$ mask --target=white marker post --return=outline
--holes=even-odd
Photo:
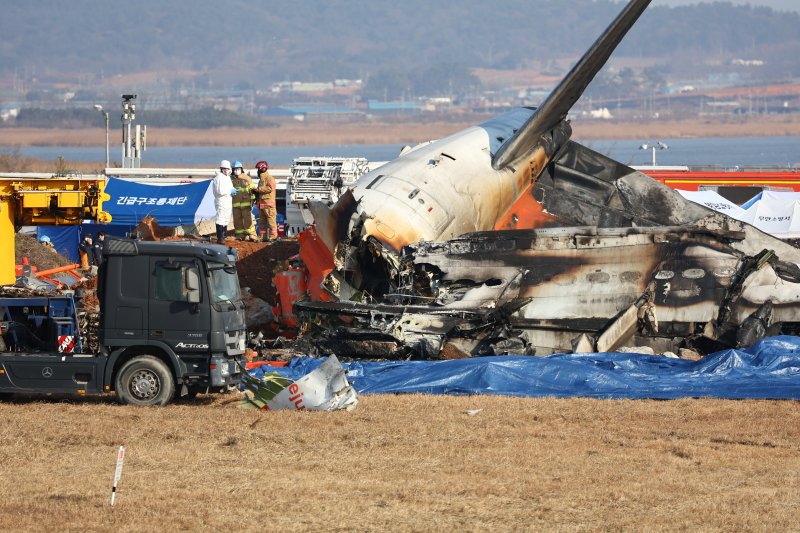
[[[111,496],[111,506],[114,506],[115,503],[116,491],[119,480],[120,481],[124,460],[125,455],[125,451],[124,446],[120,446],[119,448],[114,477]]]

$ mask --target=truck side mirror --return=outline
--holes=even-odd
[[[199,275],[196,269],[192,268],[187,268],[185,271],[185,284],[187,291],[187,301],[190,303],[200,303],[200,290]]]

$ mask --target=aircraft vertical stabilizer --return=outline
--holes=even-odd
[[[632,0],[551,93],[537,110],[516,133],[504,143],[493,157],[492,165],[495,170],[502,169],[519,158],[532,149],[540,137],[565,119],[569,111],[580,97],[626,34],[649,4],[651,0]]]

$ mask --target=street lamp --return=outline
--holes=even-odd
[[[656,150],[664,150],[668,149],[668,145],[660,141],[655,142],[657,143],[651,144],[647,144],[647,143],[640,145],[639,149],[643,150],[652,149],[652,166],[656,166]]]
[[[109,168],[110,164],[109,147],[109,113],[103,110],[103,106],[99,104],[94,104],[94,109],[103,114],[105,122],[106,149],[106,157],[105,168]]]

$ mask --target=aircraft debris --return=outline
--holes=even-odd
[[[358,402],[357,394],[346,378],[344,370],[335,355],[331,355],[317,368],[296,381],[286,378],[275,372],[265,372],[260,379],[247,372],[243,372],[246,395],[241,404],[243,408],[254,408],[265,410],[291,409],[301,411],[311,410],[328,411],[345,409],[354,410]]]

